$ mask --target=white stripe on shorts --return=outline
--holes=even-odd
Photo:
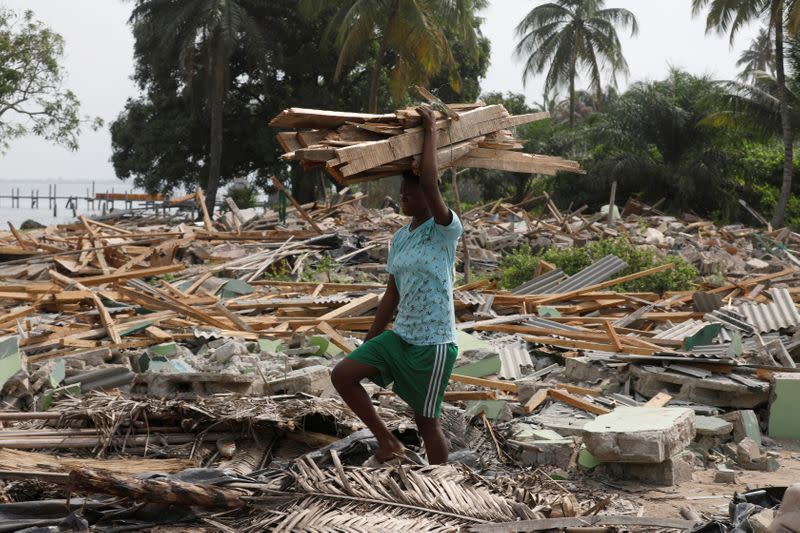
[[[438,396],[438,392],[440,387],[445,366],[447,353],[447,345],[443,344],[436,347],[436,358],[426,398],[426,402],[423,415],[432,419],[435,415],[435,410]]]

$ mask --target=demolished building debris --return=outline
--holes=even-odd
[[[463,214],[467,243],[482,272],[496,268],[503,252],[526,242],[535,247],[569,247],[608,237],[623,237],[634,243],[684,257],[702,273],[694,290],[663,293],[621,292],[620,283],[668,269],[668,265],[624,275],[625,262],[611,255],[570,277],[554,268],[507,292],[485,277],[454,287],[461,354],[448,389],[442,418],[454,461],[446,466],[406,465],[373,469],[361,467],[377,444],[330,387],[330,366],[361,342],[380,299],[389,235],[404,222],[392,209],[370,209],[361,204],[365,194],[345,191],[325,204],[295,205],[283,222],[275,212],[192,222],[122,215],[0,236],[0,329],[0,425],[0,515],[5,531],[26,528],[177,524],[209,531],[368,530],[416,530],[529,531],[593,525],[659,529],[687,528],[699,520],[649,515],[630,484],[679,486],[707,471],[724,483],[742,482],[744,472],[781,472],[788,460],[778,439],[800,439],[793,409],[799,396],[800,313],[795,254],[800,252],[800,236],[784,228],[772,232],[663,215],[631,202],[613,227],[581,210],[563,213],[547,198],[526,198],[520,205],[499,201]],[[368,389],[390,428],[412,450],[421,445],[410,414],[390,391]],[[385,129],[414,127],[384,119],[351,117],[349,121]],[[548,216],[532,219],[526,209],[541,201]],[[345,122],[331,121],[325,129],[341,133]],[[781,244],[779,253],[761,246],[765,239]],[[335,267],[320,270],[323,256]],[[320,126],[297,121],[289,127]]]

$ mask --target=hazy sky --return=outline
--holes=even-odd
[[[80,149],[74,153],[31,137],[14,142],[7,153],[0,156],[0,180],[114,180],[114,172],[109,160],[111,152],[108,125],[121,111],[127,98],[137,93],[130,78],[133,71],[131,32],[126,23],[133,3],[120,0],[0,0],[0,6],[17,10],[32,9],[37,17],[63,36],[66,42],[64,65],[68,74],[66,86],[75,91],[82,103],[81,114],[103,117],[107,126],[96,132],[86,129],[80,139]],[[629,81],[619,80],[622,89],[631,81],[662,78],[671,65],[699,74],[708,74],[721,80],[736,76],[736,59],[757,31],[756,27],[747,28],[740,33],[733,49],[729,46],[727,37],[705,34],[704,18],[691,19],[691,0],[607,0],[607,6],[628,8],[637,16],[640,27],[639,36],[631,39],[626,34],[622,40],[631,73]],[[543,0],[490,0],[490,7],[485,10],[483,31],[492,43],[491,65],[482,86],[484,91],[524,92],[529,101],[541,101],[542,77],[531,80],[523,87],[521,76],[523,65],[512,58],[515,40],[514,28],[528,10]]]

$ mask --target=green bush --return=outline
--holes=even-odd
[[[255,208],[257,206],[259,197],[259,192],[257,188],[251,185],[243,183],[237,183],[228,188],[225,198],[231,198],[239,209]],[[230,209],[225,200],[221,207],[221,211],[226,212]]]
[[[560,249],[551,248],[541,254],[534,255],[529,246],[523,246],[506,255],[501,262],[501,287],[511,289],[533,278],[535,270],[541,260],[551,263],[568,275],[572,275],[610,254],[615,255],[627,263],[628,267],[616,276],[620,277],[670,262],[675,265],[673,269],[657,273],[612,287],[611,290],[626,292],[654,292],[660,294],[669,291],[690,290],[699,274],[695,268],[677,255],[659,256],[653,248],[635,245],[623,238],[592,241],[587,246]]]

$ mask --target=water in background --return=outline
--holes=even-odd
[[[76,196],[82,198],[92,196],[93,184],[95,193],[142,193],[145,192],[121,181],[94,181],[89,180],[81,181],[73,180],[29,181],[0,180],[0,215],[0,219],[3,223],[0,231],[4,231],[7,222],[11,222],[16,227],[26,220],[31,219],[45,225],[57,223],[65,223],[73,221],[72,210],[66,207],[67,199],[57,200],[57,214],[54,216],[52,207],[48,208],[48,191],[51,186],[55,185],[57,197]],[[84,200],[78,200],[77,215],[83,214],[88,216],[102,212],[101,202],[94,201],[94,211],[89,208]],[[12,190],[20,192],[19,208],[12,206],[11,194]],[[31,192],[35,193],[38,189],[39,195],[39,207],[31,209]],[[121,210],[124,206],[124,202],[116,202],[116,208]]]

